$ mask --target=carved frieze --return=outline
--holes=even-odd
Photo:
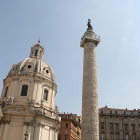
[[[12,112],[13,110],[13,113],[18,113],[25,114],[25,108],[13,108]]]
[[[13,78],[12,81],[19,81],[19,78]]]

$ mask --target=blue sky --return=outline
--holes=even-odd
[[[92,23],[91,23],[96,34],[100,36],[101,41],[97,48],[98,83],[99,103],[99,107],[102,107],[106,105],[113,108],[121,108],[136,109],[140,108],[140,44],[140,1],[138,0],[133,1],[131,0],[119,0],[115,1],[109,0],[104,1],[102,0],[88,0],[84,1],[76,0],[77,1],[70,0],[48,1],[44,0],[18,1],[17,0],[7,1],[1,0],[0,6],[0,88],[2,91],[3,84],[3,80],[8,73],[12,65],[17,63],[30,55],[30,47],[37,42],[40,37],[41,43],[45,49],[44,61],[50,65],[55,73],[58,90],[56,98],[56,103],[59,107],[60,112],[69,112],[81,114],[82,84],[83,56],[83,48],[80,48],[80,40],[87,27],[87,21],[89,17]]]

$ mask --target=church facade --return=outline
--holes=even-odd
[[[38,43],[31,47],[31,50],[29,58],[26,58],[17,64],[13,65],[11,69],[6,77],[3,81],[3,88],[0,101],[0,140],[25,140],[23,139],[30,140],[57,140],[58,134],[58,130],[60,126],[60,120],[59,114],[58,107],[54,105],[55,103],[55,96],[57,92],[57,86],[55,82],[55,77],[51,68],[48,64],[43,61],[44,49],[41,45],[39,40]]]

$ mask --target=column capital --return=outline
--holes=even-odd
[[[0,119],[0,124],[9,124],[10,122],[10,120],[2,119],[1,121]]]
[[[34,123],[30,121],[25,121],[23,124],[27,126],[33,126]]]

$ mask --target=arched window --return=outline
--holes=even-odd
[[[113,130],[113,125],[114,124],[110,123],[110,129]]]
[[[128,133],[125,133],[125,140],[128,140],[129,136],[128,138]]]
[[[5,89],[4,96],[5,98],[7,96],[8,90],[8,85]]]
[[[45,88],[44,91],[43,100],[47,101],[48,99],[48,92]]]
[[[39,55],[41,58],[42,51],[40,49],[40,53]]]
[[[136,133],[131,134],[133,135],[133,139],[131,140],[136,140]]]
[[[35,51],[35,55],[36,57],[38,53],[38,49],[36,49]]]
[[[115,139],[114,138],[114,133],[112,132],[111,131],[110,136],[111,140]]]
[[[101,140],[104,140],[105,139],[104,134],[104,132],[101,132]]]
[[[28,86],[29,85],[22,85],[21,93],[20,96],[27,96]]]
[[[116,133],[116,140],[119,140],[119,133]]]

